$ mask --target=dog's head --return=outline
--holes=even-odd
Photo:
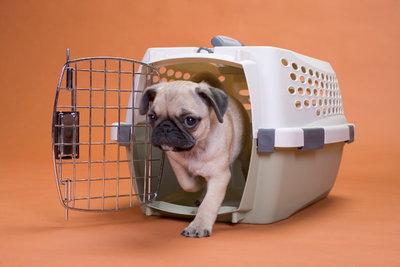
[[[196,145],[198,141],[205,140],[212,126],[218,123],[223,123],[223,118],[228,106],[228,97],[222,90],[211,87],[205,83],[196,83],[188,81],[175,81],[177,82],[162,83],[148,87],[144,92],[141,101],[139,109],[139,113],[143,115],[147,114],[149,122],[153,128],[152,141],[153,145],[167,151],[189,151]]]

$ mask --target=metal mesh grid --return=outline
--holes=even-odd
[[[157,194],[161,176],[164,154],[156,153],[151,153],[152,148],[149,140],[151,127],[146,123],[134,121],[137,117],[138,107],[134,106],[134,99],[137,94],[143,92],[144,88],[160,77],[155,68],[143,63],[127,59],[103,57],[104,58],[87,58],[67,61],[62,70],[56,95],[53,118],[53,143],[55,176],[60,199],[63,206],[68,209],[100,211],[107,210],[118,210],[135,207],[154,199]],[[114,141],[111,134],[112,129],[116,132],[118,138]],[[134,137],[136,131],[143,135],[139,138]],[[142,155],[133,151],[145,151]],[[123,133],[128,137],[122,140]],[[135,88],[140,83],[142,88]]]

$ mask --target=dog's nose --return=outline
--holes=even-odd
[[[161,129],[163,133],[170,133],[172,131],[172,127],[170,125],[166,125]]]
[[[175,127],[176,129],[176,126],[170,121],[167,121],[163,122],[160,126],[160,130],[163,132],[161,133],[167,134],[174,130]]]

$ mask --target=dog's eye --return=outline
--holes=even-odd
[[[149,121],[151,124],[155,123],[155,122],[157,119],[155,115],[153,114],[149,114],[148,117]]]
[[[196,125],[197,121],[196,118],[190,117],[186,117],[184,122],[186,126],[186,127],[190,128]]]

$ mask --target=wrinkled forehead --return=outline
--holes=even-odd
[[[157,91],[157,94],[154,100],[152,109],[155,113],[161,115],[168,111],[168,115],[179,116],[183,113],[192,113],[197,114],[203,110],[207,110],[207,106],[203,102],[195,90],[198,84],[190,82],[173,82],[171,83],[167,83]]]

